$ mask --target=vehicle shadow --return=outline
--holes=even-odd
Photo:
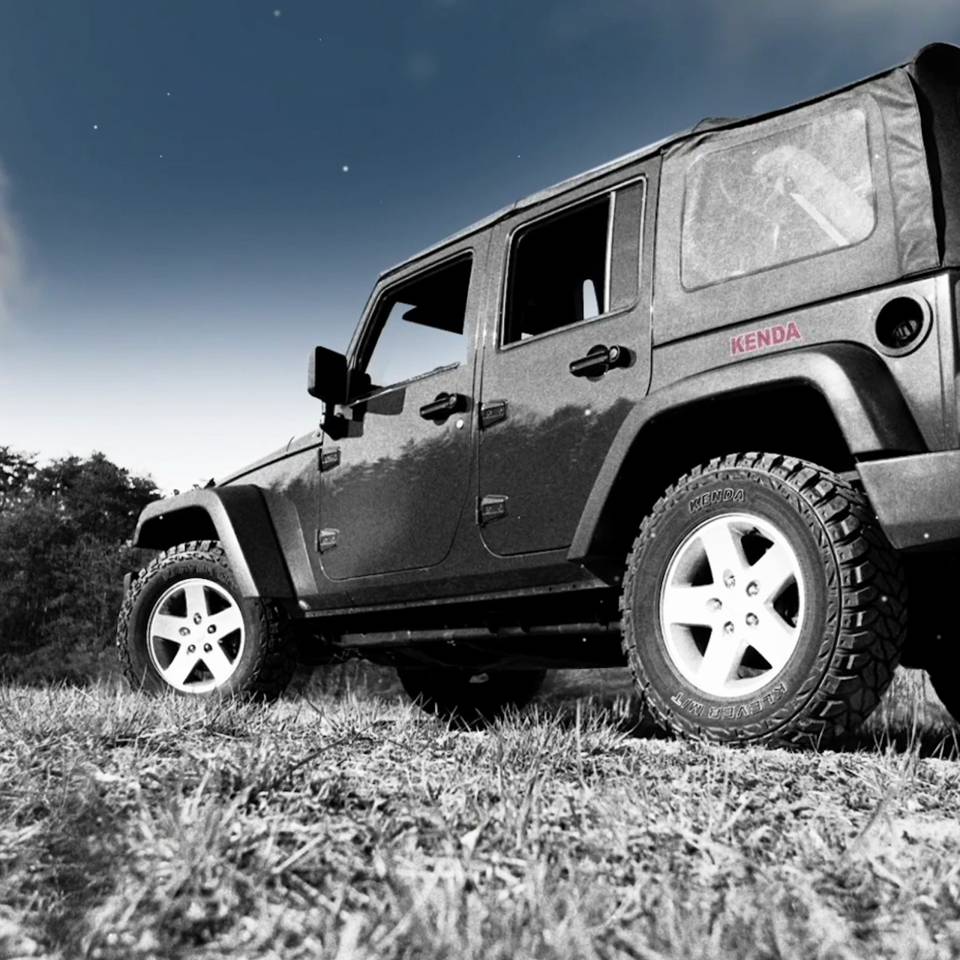
[[[829,749],[845,753],[877,753],[914,754],[921,758],[952,760],[960,759],[960,730],[954,726],[940,726],[924,729],[896,729],[877,727],[869,723],[861,730],[853,733],[830,745]]]
[[[791,750],[847,753],[888,753],[946,760],[960,760],[960,729],[939,704],[915,700],[907,702],[894,700],[883,704],[861,728],[837,739],[787,745]],[[656,723],[638,698],[634,694],[616,693],[609,695],[590,693],[578,696],[555,695],[538,703],[540,715],[566,729],[586,722],[604,724],[631,738],[654,740],[671,740],[674,736]]]
[[[920,757],[950,760],[960,759],[960,729],[938,699],[924,671],[900,668],[878,706],[861,728],[835,740],[796,745],[798,749],[850,753],[874,753],[915,754]],[[575,699],[581,700],[581,712],[587,709],[602,713],[608,722],[622,732],[639,738],[662,739],[671,737],[657,726],[636,695],[628,669],[599,671],[558,671],[549,690],[550,700],[555,703]]]
[[[795,745],[796,750],[850,753],[888,753],[946,760],[960,760],[960,731],[937,698],[922,671],[899,670],[878,708],[861,728],[837,740]],[[674,737],[657,725],[635,692],[629,671],[624,668],[599,670],[553,670],[531,708],[540,718],[568,730],[585,724],[606,726],[629,738],[663,741]],[[406,699],[392,668],[353,663],[308,673],[305,679],[313,679],[312,694],[336,697],[350,693],[387,700]]]

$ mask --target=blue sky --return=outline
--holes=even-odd
[[[273,449],[317,423],[321,406],[305,394],[306,356],[315,342],[343,349],[377,273],[449,233],[537,189],[711,116],[744,116],[796,101],[907,59],[927,41],[960,42],[960,8],[954,0],[810,0],[801,4],[742,0],[478,2],[431,0],[336,3],[245,0],[0,0],[0,442],[47,457],[98,450],[170,491],[219,475]]]

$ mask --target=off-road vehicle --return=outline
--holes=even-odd
[[[324,402],[322,425],[234,475],[145,508],[132,542],[162,551],[127,587],[117,640],[127,672],[138,687],[191,694],[276,693],[286,683],[293,655],[316,660],[353,655],[396,666],[406,689],[432,711],[474,718],[531,698],[547,667],[629,664],[649,710],[673,732],[725,741],[800,741],[834,735],[862,721],[878,702],[898,663],[925,668],[950,709],[960,714],[953,608],[960,526],[960,329],[960,49],[938,43],[904,65],[807,102],[747,120],[711,121],[529,197],[381,274],[345,356],[318,346],[311,356],[308,392]]]

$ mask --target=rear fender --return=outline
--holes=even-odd
[[[568,554],[569,560],[581,562],[596,553],[599,529],[615,483],[631,450],[644,442],[644,432],[660,417],[674,414],[716,398],[757,390],[759,403],[764,401],[759,391],[780,386],[801,386],[815,389],[824,399],[854,459],[877,457],[887,453],[921,452],[926,449],[915,421],[888,367],[870,350],[851,343],[832,343],[821,347],[792,350],[719,368],[677,381],[640,401],[626,418],[618,432],[589,495]],[[789,435],[784,436],[784,450],[771,452],[789,453]],[[695,415],[710,417],[709,406]]]

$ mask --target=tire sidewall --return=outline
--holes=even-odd
[[[259,659],[259,647],[263,642],[261,625],[254,602],[243,598],[229,568],[204,553],[187,554],[157,558],[133,584],[125,637],[131,679],[144,690],[155,693],[168,691],[190,697],[233,695],[246,691]],[[214,582],[228,592],[241,611],[244,628],[244,645],[239,662],[226,682],[212,690],[194,693],[178,690],[167,683],[154,665],[148,650],[147,626],[155,606],[165,591],[178,582],[193,578],[203,578]]]
[[[837,561],[820,517],[796,490],[771,475],[747,470],[722,469],[680,482],[669,500],[644,529],[644,544],[633,565],[627,592],[628,652],[646,679],[644,688],[661,712],[673,715],[687,730],[698,731],[706,728],[723,739],[747,739],[765,735],[791,719],[816,690],[827,671],[839,633],[841,598]],[[660,624],[660,599],[668,570],[678,547],[693,531],[711,519],[733,514],[753,514],[770,523],[786,537],[798,560],[804,589],[804,617],[798,644],[784,668],[764,686],[745,696],[724,698],[708,694],[684,678],[668,653]]]

